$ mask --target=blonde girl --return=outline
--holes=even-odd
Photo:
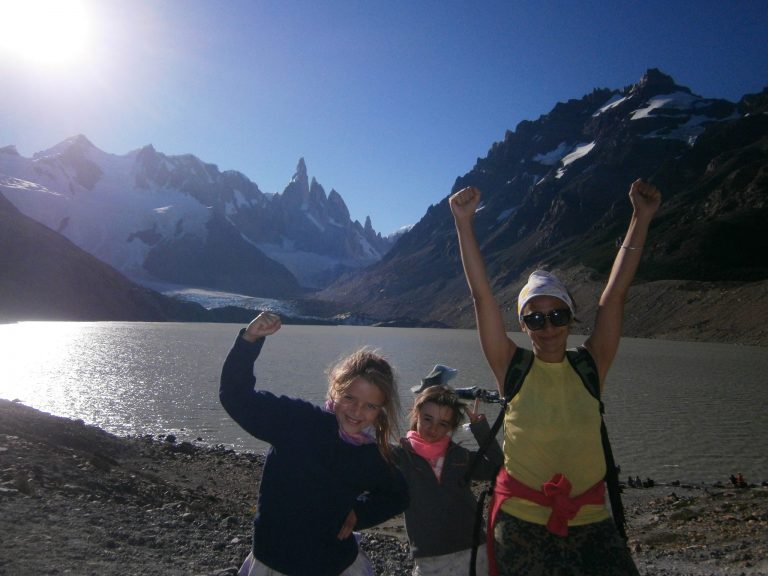
[[[402,476],[389,461],[388,435],[392,432],[399,404],[393,370],[386,360],[369,349],[358,350],[330,369],[326,406],[320,407],[305,401],[256,389],[253,368],[267,337],[280,330],[281,320],[275,313],[261,312],[238,336],[223,366],[219,393],[221,402],[228,414],[246,431],[271,445],[263,470],[253,531],[252,551],[241,568],[240,576],[290,575],[295,576],[372,576],[371,564],[359,547],[353,531],[370,527],[401,513],[408,505],[407,487]]]

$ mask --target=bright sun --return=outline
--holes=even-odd
[[[0,49],[13,57],[45,65],[57,65],[77,62],[86,51],[90,29],[87,15],[82,2],[78,0],[0,0]]]

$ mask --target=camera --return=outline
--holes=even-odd
[[[462,400],[472,400],[479,399],[484,402],[489,403],[499,403],[499,391],[483,389],[476,386],[461,388],[455,388],[455,392]]]

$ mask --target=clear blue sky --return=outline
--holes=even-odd
[[[191,153],[220,168],[242,171],[265,192],[281,192],[292,176],[299,158],[304,156],[310,177],[342,194],[355,220],[371,216],[375,230],[386,233],[419,220],[429,206],[446,197],[456,177],[462,175],[518,122],[548,113],[557,102],[580,97],[597,87],[622,88],[639,80],[647,68],[657,67],[700,95],[734,100],[768,86],[768,1],[567,1],[341,0],[337,1],[245,0],[79,0],[80,9],[57,16],[55,27],[39,36],[22,21],[11,26],[20,35],[0,45],[0,146],[14,144],[25,157],[81,132],[104,151],[120,155],[150,143],[159,151],[171,155]],[[62,55],[73,38],[83,36],[82,53],[53,62],[43,49],[47,38],[66,30],[53,52]],[[0,0],[0,23],[7,27],[19,6],[31,5],[32,0]],[[31,25],[39,29],[49,8],[41,6]],[[81,31],[71,14],[81,14],[86,26]]]

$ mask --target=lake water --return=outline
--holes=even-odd
[[[28,322],[0,326],[0,398],[20,400],[27,405],[58,415],[81,419],[119,435],[174,433],[180,440],[229,445],[241,450],[264,451],[265,445],[241,431],[220,407],[217,393],[220,368],[240,326],[229,324]],[[649,476],[659,481],[726,481],[729,473],[740,471],[751,481],[768,480],[768,348],[634,339],[624,339],[608,380],[605,395],[609,431],[622,474]],[[364,344],[376,347],[392,360],[399,376],[404,413],[413,399],[410,389],[438,362],[460,369],[452,385],[494,388],[474,330],[455,330],[310,326],[286,326],[268,340],[256,367],[259,384],[265,389],[322,403],[326,389],[324,371],[336,358]],[[462,442],[473,444],[470,434],[462,430],[457,435]],[[493,419],[499,407],[485,404],[486,414]],[[524,334],[512,334],[517,343],[527,343]],[[582,340],[573,336],[572,345]]]

